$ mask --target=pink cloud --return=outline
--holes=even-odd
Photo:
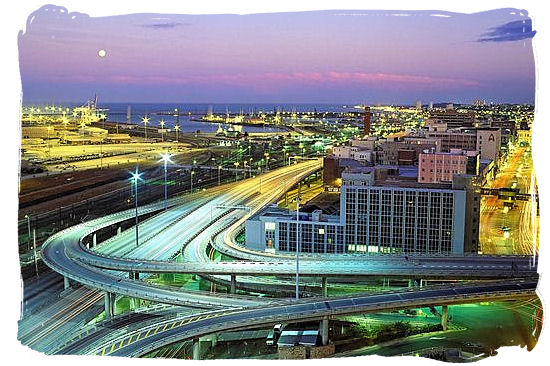
[[[147,85],[190,85],[194,84],[211,85],[219,84],[243,87],[250,87],[259,91],[275,90],[292,84],[323,85],[370,84],[394,86],[436,87],[478,87],[482,84],[477,80],[435,77],[419,75],[376,73],[329,71],[325,72],[317,72],[299,71],[297,72],[235,73],[211,74],[195,74],[178,76],[168,75],[146,75],[142,76],[126,75],[104,75],[100,77],[93,75],[68,75],[48,77],[49,81],[82,82],[97,83],[120,84]]]

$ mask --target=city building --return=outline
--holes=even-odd
[[[467,151],[477,151],[477,137],[474,129],[470,131],[429,131],[425,133],[426,138],[440,139],[441,143],[440,151],[445,152],[449,152],[453,149],[459,149]]]
[[[425,183],[429,183],[452,182],[454,174],[466,174],[467,168],[468,158],[463,150],[451,149],[451,152],[427,152],[419,154],[418,175],[418,182]]]
[[[417,163],[419,154],[426,150],[441,151],[441,140],[437,138],[406,137],[401,139],[387,140],[380,140],[379,146],[380,150],[378,161],[380,164],[387,165],[412,165]]]
[[[484,128],[479,128],[476,130],[477,140],[476,149],[480,155],[480,159],[489,159],[498,162],[500,154],[501,142],[501,133],[500,128],[496,127],[488,127]]]
[[[464,127],[475,127],[475,116],[473,112],[462,113],[457,111],[453,109],[452,104],[444,111],[439,111],[435,110],[430,112],[430,118],[433,119],[439,120],[446,123],[449,129],[459,128]]]
[[[340,216],[325,215],[318,211],[311,213],[301,213],[298,221],[295,212],[270,207],[246,221],[246,246],[254,250],[296,251],[297,242],[301,253],[345,253],[354,252],[449,254],[461,254],[465,252],[477,252],[476,222],[479,225],[479,198],[475,198],[476,189],[472,177],[458,174],[453,183],[423,184],[417,182],[416,167],[391,166],[375,167],[357,167],[345,170],[342,174],[342,183],[340,197]]]

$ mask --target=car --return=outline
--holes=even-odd
[[[512,229],[508,226],[502,226],[501,229],[503,232],[508,232]]]

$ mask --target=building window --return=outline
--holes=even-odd
[[[275,230],[276,228],[276,224],[273,222],[266,222],[265,225],[265,229],[268,230]]]

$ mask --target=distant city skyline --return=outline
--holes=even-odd
[[[471,104],[476,98],[496,103],[533,103],[535,96],[535,66],[531,40],[535,33],[526,12],[513,9],[503,9],[467,15],[437,11],[322,11],[241,15],[178,15],[140,14],[94,18],[78,13],[69,13],[62,7],[47,6],[30,15],[25,32],[19,35],[20,67],[23,91],[23,104],[85,101],[97,93],[103,103],[215,103],[348,104],[357,103],[414,105],[419,99],[423,104],[451,102]]]

